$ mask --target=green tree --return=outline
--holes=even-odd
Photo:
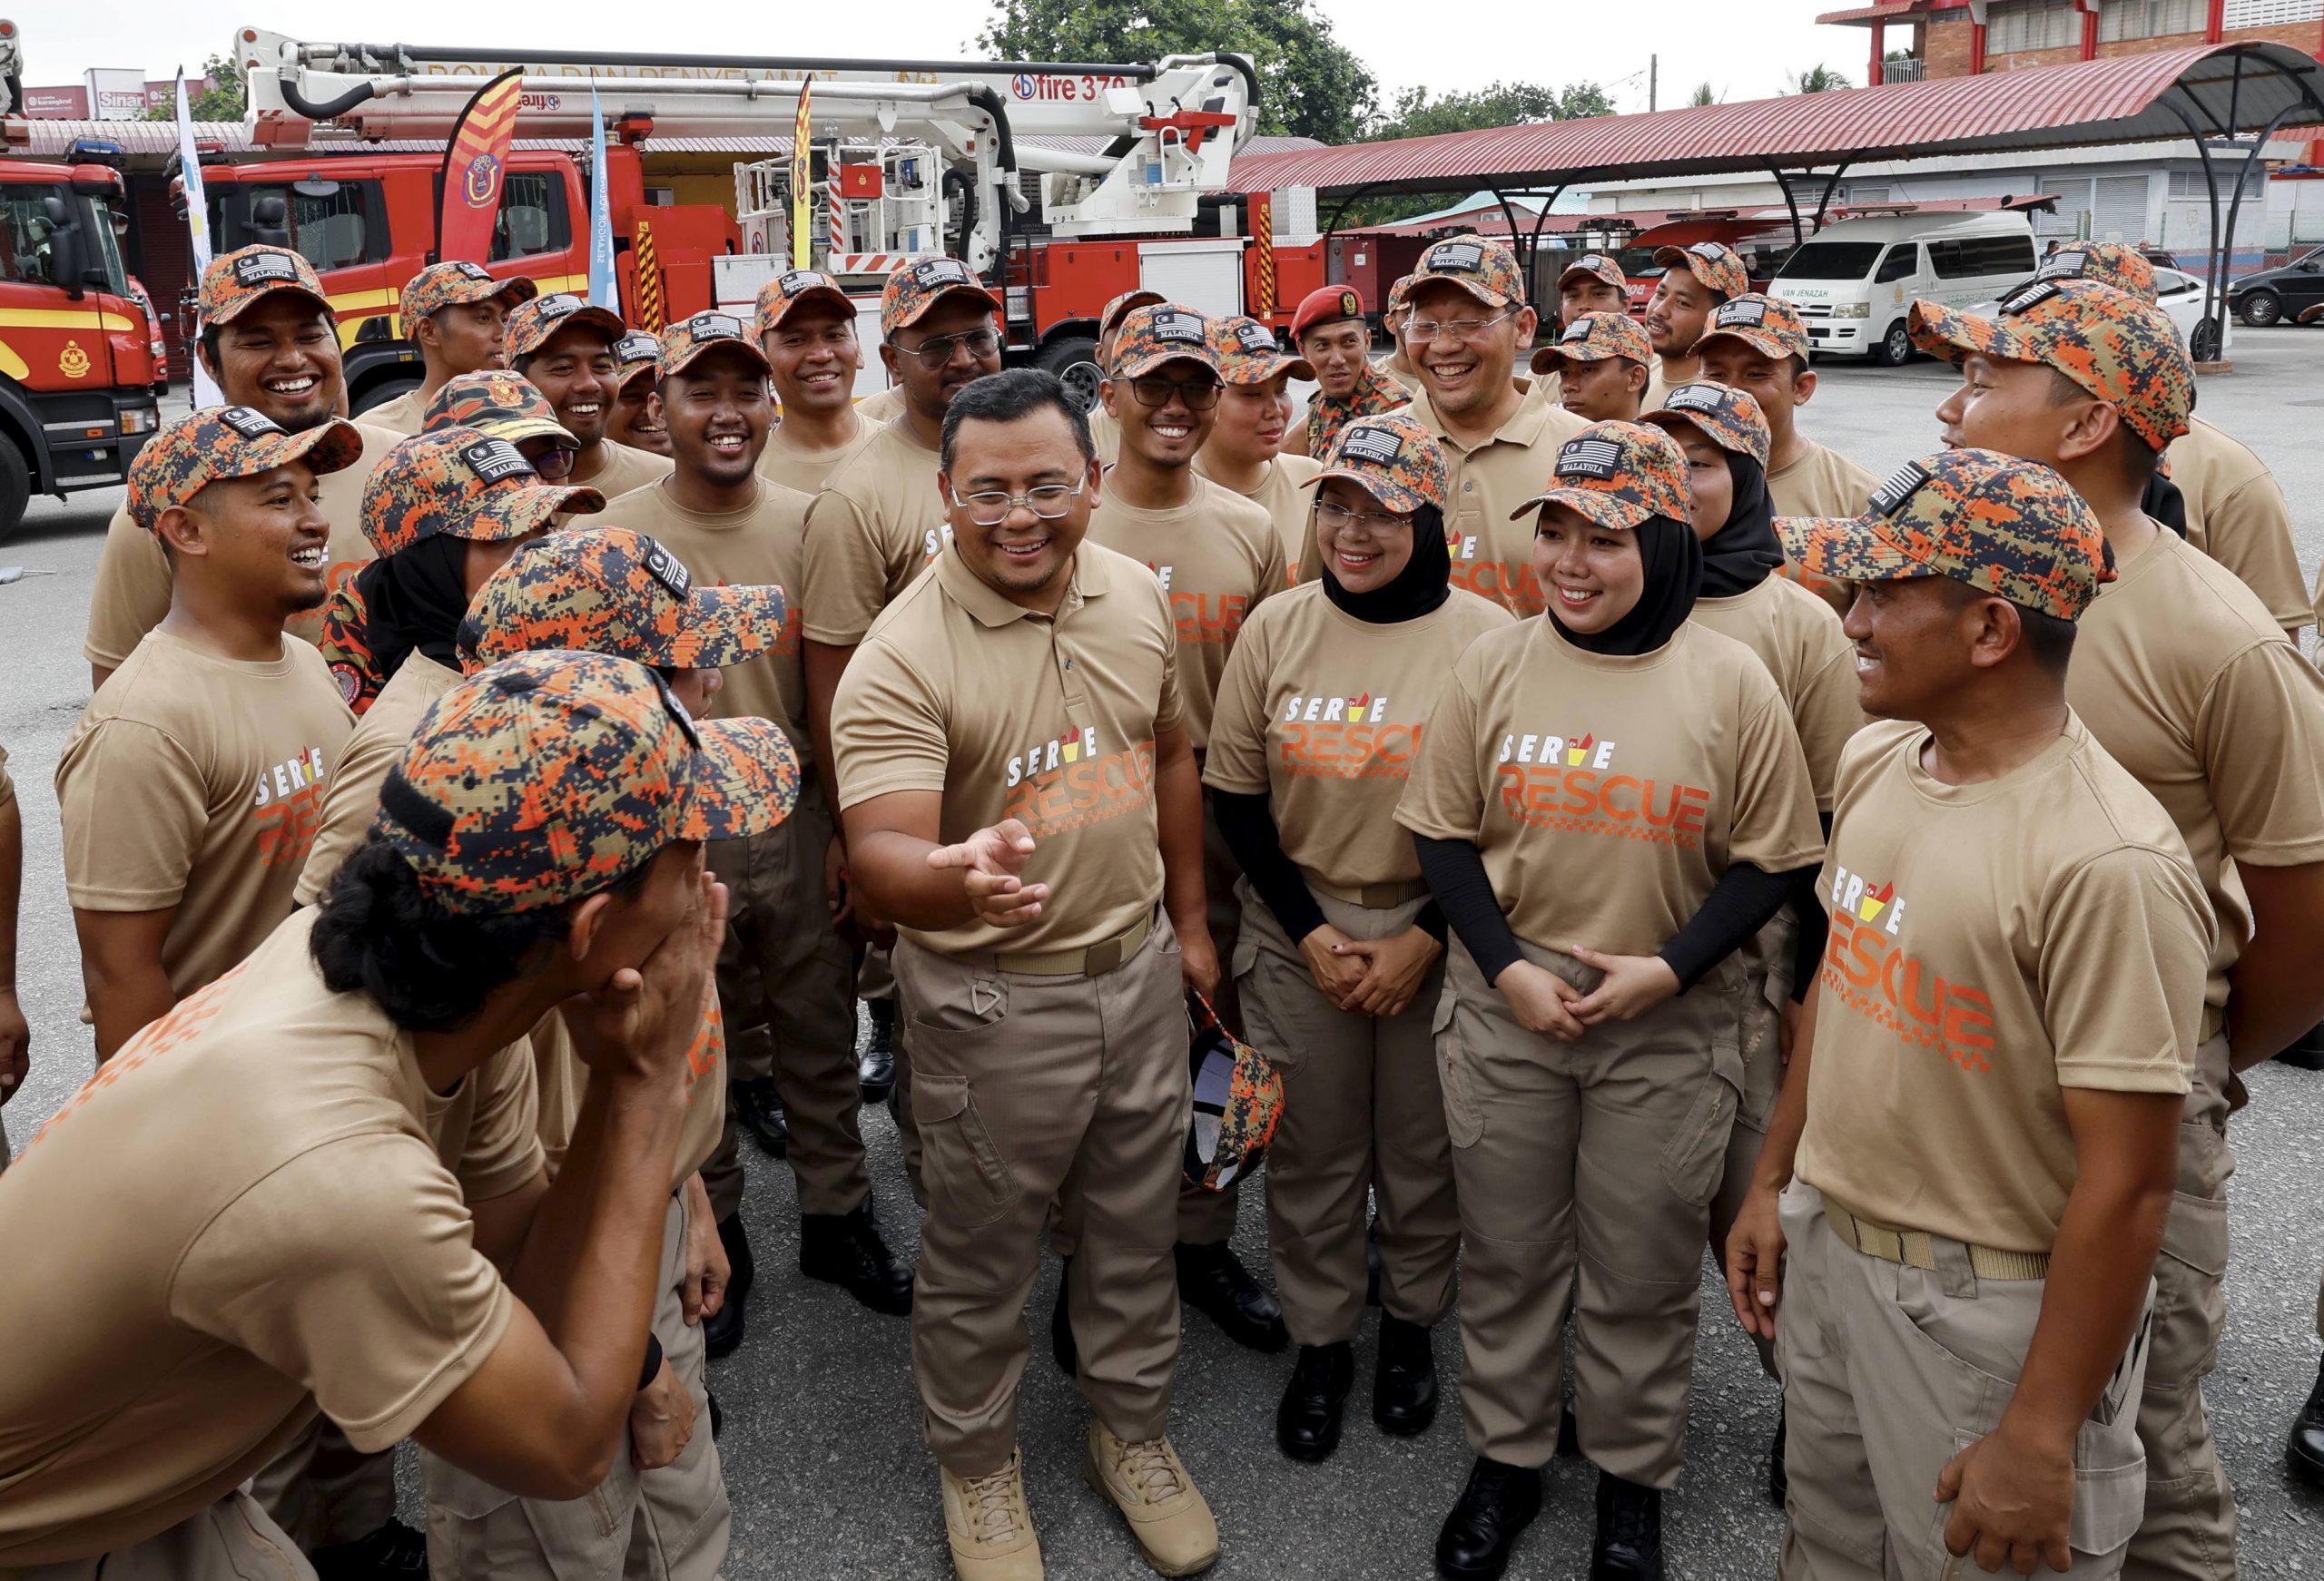
[[[1425,87],[1408,89],[1399,93],[1392,109],[1374,123],[1366,135],[1373,139],[1414,137],[1523,123],[1610,115],[1616,112],[1610,97],[1596,82],[1583,82],[1558,87],[1530,82],[1494,83],[1484,89],[1433,98]]]
[[[1305,0],[995,0],[994,14],[974,44],[1001,60],[1124,63],[1150,61],[1173,53],[1235,52],[1251,56],[1260,79],[1259,123],[1261,132],[1312,137],[1326,142],[1349,142],[1361,137],[1376,104],[1377,83],[1365,64],[1334,37],[1330,22]]]
[[[1720,102],[1712,85],[1707,79],[1694,90],[1688,102],[1690,107],[1705,107],[1713,105]]]
[[[1806,71],[1787,75],[1787,93],[1805,94],[1851,88],[1853,84],[1846,74],[1819,63]]]
[[[238,61],[230,56],[212,55],[205,61],[202,74],[217,84],[209,90],[193,91],[190,83],[188,99],[190,116],[194,122],[239,122],[245,115],[245,81]],[[151,121],[173,121],[175,117],[174,96],[170,101],[149,111],[144,118]]]

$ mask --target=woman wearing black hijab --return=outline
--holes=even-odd
[[[1599,1468],[1594,1576],[1660,1576],[1659,1493],[1678,1479],[1686,1421],[1701,1249],[1741,1086],[1742,969],[1732,957],[1783,901],[1790,875],[1818,864],[1823,846],[1807,769],[1782,696],[1748,648],[1690,622],[1706,573],[1683,454],[1659,428],[1606,421],[1561,446],[1546,491],[1520,510],[1537,515],[1534,565],[1547,606],[1541,618],[1485,636],[1464,653],[1432,715],[1396,820],[1414,835],[1423,871],[1454,932],[1436,1046],[1463,1225],[1461,1294],[1463,1414],[1476,1462],[1436,1546],[1443,1576],[1496,1576],[1541,1503],[1541,1468],[1556,1451],[1562,1390],[1562,1331],[1570,1310],[1577,1326],[1576,1395],[1581,1449]]]
[[[1359,417],[1341,430],[1314,486],[1315,578],[1264,602],[1246,620],[1221,681],[1205,770],[1219,827],[1245,874],[1244,924],[1231,962],[1250,1036],[1280,1066],[1286,1088],[1284,1118],[1268,1156],[1267,1208],[1277,1292],[1299,1355],[1275,1419],[1278,1447],[1292,1458],[1318,1462],[1334,1452],[1354,1371],[1352,1346],[1365,1305],[1367,1193],[1378,1197],[1382,1320],[1371,1402],[1375,1423],[1393,1435],[1418,1434],[1433,1419],[1438,1394],[1429,1330],[1451,1310],[1460,1225],[1430,1026],[1443,976],[1444,922],[1430,901],[1412,843],[1392,820],[1421,730],[1461,653],[1477,636],[1514,624],[1500,606],[1451,584],[1443,518],[1447,467],[1434,437],[1408,415]]]

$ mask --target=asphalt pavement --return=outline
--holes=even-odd
[[[920,1445],[906,1321],[876,1316],[796,1272],[796,1204],[785,1166],[745,1146],[750,1179],[744,1211],[761,1269],[743,1349],[711,1370],[725,1420],[721,1446],[736,1521],[727,1576],[736,1581],[866,1577],[938,1581],[949,1575],[935,1468]],[[1413,1441],[1383,1437],[1367,1418],[1374,1317],[1358,1341],[1358,1382],[1342,1448],[1326,1466],[1293,1465],[1274,1448],[1271,1419],[1291,1359],[1242,1351],[1190,1312],[1177,1378],[1172,1436],[1219,1517],[1225,1548],[1216,1576],[1400,1581],[1429,1576],[1433,1534],[1470,1462],[1455,1408],[1459,1345],[1450,1321],[1436,1335],[1447,1406],[1431,1432]],[[2291,1485],[2282,1468],[2283,1432],[2316,1377],[2315,1302],[2324,1260],[2324,1077],[2270,1065],[2250,1076],[2251,1105],[2236,1118],[2229,1331],[2208,1394],[2223,1456],[2243,1509],[2243,1575],[2285,1576],[2324,1574],[2324,1498]],[[21,565],[26,575],[0,584],[0,734],[25,810],[27,852],[18,978],[34,1034],[32,1079],[0,1115],[20,1146],[92,1069],[51,781],[57,752],[88,695],[81,645],[94,565],[115,493],[37,503],[16,535],[0,544],[0,576]],[[1766,1452],[1778,1402],[1706,1267],[1704,1319],[1683,1483],[1665,1505],[1669,1575],[1695,1581],[1771,1575],[1781,1522],[1766,1500]],[[2324,330],[2237,330],[2236,372],[2201,382],[2201,411],[2268,460],[2290,497],[2311,582],[2324,545],[2324,447],[2315,443],[2324,397]],[[1046,1323],[1057,1281],[1052,1262],[1034,1293],[1020,1419],[1032,1511],[1053,1577],[1147,1576],[1119,1518],[1077,1476],[1087,1412],[1048,1359]],[[1807,431],[1882,473],[1940,443],[1932,410],[1950,385],[1937,364],[1889,370],[1830,367],[1801,419]],[[1587,1574],[1591,1474],[1581,1461],[1557,1462],[1541,1520],[1529,1533],[1509,1574],[1527,1581]],[[879,1112],[863,1122],[881,1217],[891,1242],[911,1256],[917,1232],[891,1124]],[[1265,1270],[1265,1223],[1256,1190],[1246,1193],[1236,1244],[1251,1266]],[[424,1519],[407,1477],[405,1518]]]

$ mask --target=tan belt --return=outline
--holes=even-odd
[[[1342,887],[1323,882],[1303,869],[1302,875],[1310,888],[1318,893],[1346,903],[1370,909],[1389,909],[1427,896],[1430,890],[1423,879],[1352,887]]]
[[[1841,1240],[1863,1254],[1898,1264],[1936,1272],[1939,1268],[1935,1248],[1939,1238],[1924,1232],[1896,1230],[1858,1217],[1832,1201],[1827,1193],[1824,1205],[1827,1221]],[[2034,1280],[2046,1278],[2050,1259],[2048,1253],[2033,1253],[1967,1244],[1971,1271],[1979,1278],[1999,1280]]]
[[[1136,954],[1152,933],[1155,911],[1149,907],[1130,928],[1116,937],[1084,948],[1023,954],[996,954],[992,958],[997,969],[1005,973],[1043,977],[1096,976],[1111,971]]]

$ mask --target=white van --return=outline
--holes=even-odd
[[[1913,300],[1926,299],[1959,309],[1994,300],[2033,276],[2038,264],[2030,220],[2021,211],[1993,211],[1935,225],[1926,214],[1876,215],[1832,222],[1791,253],[1777,271],[1769,291],[1797,305],[1818,355],[1869,356],[1881,366],[1899,366],[1913,353],[1905,321]]]

